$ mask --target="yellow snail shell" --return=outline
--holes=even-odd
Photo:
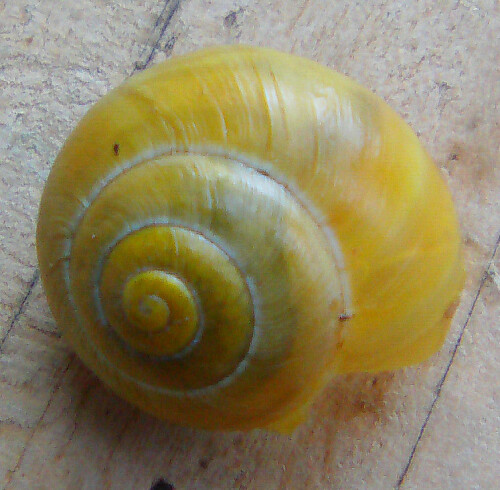
[[[311,61],[270,50],[246,47],[219,47],[172,59],[134,76],[97,103],[73,131],[53,166],[42,197],[37,233],[39,264],[50,307],[61,329],[82,360],[114,391],[151,414],[177,423],[211,429],[248,429],[260,426],[288,431],[301,421],[315,396],[336,373],[395,369],[422,361],[441,347],[449,326],[449,307],[457,300],[463,281],[460,234],[450,195],[439,173],[412,131],[381,99],[349,79]]]

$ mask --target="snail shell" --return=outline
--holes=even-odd
[[[447,310],[457,299],[463,280],[460,234],[450,195],[437,170],[411,130],[380,98],[343,76],[310,61],[265,49],[223,46],[176,58],[137,74],[99,101],[75,128],[55,162],[42,196],[37,233],[39,264],[51,309],[64,334],[81,358],[113,390],[142,409],[173,422],[211,429],[247,429],[265,426],[287,431],[300,422],[314,397],[335,373],[392,369],[420,362],[441,347],[450,322]]]

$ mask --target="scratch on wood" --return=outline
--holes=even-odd
[[[466,319],[455,344],[449,361],[442,376],[437,384],[433,400],[425,418],[416,440],[413,446],[406,464],[396,483],[396,488],[400,489],[407,475],[415,455],[418,446],[421,440],[427,426],[429,420],[437,401],[440,396],[443,385],[446,379],[459,347],[465,330],[468,325],[482,291],[487,279],[500,243],[500,236],[499,234],[493,252],[483,275],[478,289],[468,313]]]
[[[156,52],[160,47],[162,39],[175,14],[178,10],[180,6],[181,0],[166,0],[162,11],[155,23],[150,39],[153,38],[152,47],[144,59],[136,62],[132,74],[146,68],[153,58]],[[50,393],[49,400],[43,412],[31,432],[26,442],[13,470],[8,472],[5,482],[4,490],[8,488],[14,476],[18,471],[21,466],[27,451],[43,419],[44,419],[56,393],[59,389],[71,365],[75,359],[74,353],[69,359],[66,365],[62,370]],[[38,268],[33,275],[26,293],[23,298],[2,339],[0,339],[0,352],[8,336],[25,309],[28,300],[40,276]],[[171,36],[166,46],[170,52],[173,48],[176,40],[176,36]],[[166,486],[158,488],[175,488],[170,484],[162,480]],[[112,148],[116,153],[119,148]],[[59,336],[55,332],[54,335]]]
[[[353,59],[355,54],[361,46],[360,41],[362,36],[366,31],[365,26],[369,25],[376,26],[380,26],[384,13],[391,9],[387,7],[387,2],[383,2],[377,9],[373,9],[368,12],[368,16],[364,20],[364,22],[360,24],[360,27],[351,45],[351,50],[348,55],[348,58]],[[371,34],[370,39],[363,43],[363,46],[366,46],[372,43],[377,37],[378,31]],[[374,12],[378,12],[376,16],[373,16]]]
[[[151,37],[151,38],[155,39],[147,44],[152,44],[150,51],[146,54],[144,58],[135,63],[133,73],[144,70],[149,64],[160,47],[161,41],[167,29],[171,22],[174,15],[178,10],[180,6],[181,0],[166,0],[164,7],[155,23]],[[172,36],[169,41],[168,47],[170,51],[173,49],[172,39],[175,43],[175,36]]]
[[[7,490],[14,476],[19,469],[29,447],[31,442],[47,412],[53,400],[54,396],[60,387],[66,374],[68,371],[76,356],[72,354],[53,387],[50,394],[49,400],[43,412],[34,426],[25,444],[21,453],[13,470],[8,471],[6,479],[6,483],[4,489]]]
[[[244,8],[240,7],[239,9],[230,11],[224,18],[223,23],[224,27],[227,29],[238,27],[238,17],[245,11]]]
[[[0,353],[6,340],[13,328],[24,311],[28,300],[31,295],[34,288],[39,278],[40,273],[38,268],[33,275],[29,285],[26,293],[22,299],[18,308],[11,321],[7,330],[4,335],[0,341]]]
[[[289,36],[295,28],[299,21],[302,17],[304,14],[307,7],[310,2],[310,0],[305,0],[305,1],[299,10],[299,12],[292,22],[291,21],[290,27],[287,32]]]
[[[85,403],[89,397],[88,396],[95,384],[91,380],[80,394],[78,402],[74,408],[75,418],[73,423],[73,427],[66,441],[58,452],[53,459],[57,460],[61,460],[67,448],[69,447],[78,428],[77,414],[80,409]],[[67,369],[64,371],[67,372]],[[61,377],[61,381],[63,380]]]
[[[137,420],[139,416],[138,410],[134,408],[132,415],[123,425],[119,432],[115,442],[111,448],[105,460],[103,468],[103,478],[108,479],[109,475],[110,468],[110,464],[114,455],[116,451],[121,445],[122,440],[131,424]],[[106,488],[111,487],[111,482],[107,481]]]
[[[59,334],[59,331],[46,330],[35,325],[30,325],[30,329],[38,332],[49,337],[60,339],[62,336],[60,332]]]

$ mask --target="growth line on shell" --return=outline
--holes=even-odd
[[[197,156],[222,158],[264,175],[282,187],[310,216],[320,230],[324,233],[331,248],[341,284],[341,289],[345,315],[353,316],[354,312],[352,302],[352,293],[343,253],[334,230],[326,224],[325,218],[307,198],[295,187],[270,174],[272,167],[270,163],[255,158],[251,159],[245,154],[227,150],[216,146],[203,146],[191,145],[186,148],[165,145],[150,149],[138,154],[133,158],[113,168],[94,188],[90,193],[88,198],[82,204],[82,208],[71,221],[71,228],[69,236],[65,239],[64,255],[71,257],[73,239],[86,211],[93,203],[104,189],[118,177],[137,166],[161,157],[189,155]]]
[[[267,172],[273,167],[268,163],[257,159],[251,160],[245,155],[231,152],[217,147],[198,147],[194,146],[184,149],[168,146],[147,150],[133,158],[116,167],[105,177],[97,185],[82,204],[83,207],[71,222],[72,226],[70,238],[66,239],[66,251],[65,256],[71,257],[74,236],[86,212],[104,189],[120,176],[132,169],[151,160],[166,156],[188,155],[223,158],[250,170],[264,175],[276,183],[297,202],[312,218],[318,228],[322,230],[332,247],[334,261],[340,276],[342,297],[344,306],[344,314],[351,316],[353,315],[349,283],[342,252],[338,241],[333,230],[324,224],[324,219],[311,203],[302,197],[291,185],[284,183]],[[161,388],[151,385],[132,377],[115,366],[105,357],[88,335],[81,323],[81,317],[76,314],[81,330],[100,359],[123,376],[145,387],[176,396],[208,392],[213,389],[227,386],[243,372],[249,362],[257,344],[258,330],[255,323],[251,342],[246,355],[234,371],[214,384],[205,387],[184,391]],[[64,276],[71,305],[76,313],[78,309],[72,291],[69,271],[70,261],[64,261]],[[253,304],[256,304],[255,288],[250,285],[247,277],[247,283]],[[151,224],[164,224],[175,226],[175,221],[162,222],[158,220],[151,220]],[[217,238],[212,236],[211,241],[218,247]],[[205,236],[205,229],[202,234],[197,230],[193,230]],[[183,228],[191,228],[178,223]],[[309,203],[307,207],[303,202]],[[100,315],[104,318],[102,310]],[[102,324],[107,325],[107,321]]]
[[[56,162],[42,197],[37,234],[37,251],[51,309],[79,355],[100,378],[133,404],[173,422],[211,429],[250,429],[278,421],[277,429],[288,430],[300,422],[313,399],[334,373],[390,370],[421,362],[441,347],[450,323],[449,306],[463,288],[460,229],[447,185],[411,129],[381,99],[348,78],[309,61],[267,49],[247,47],[219,47],[167,61],[133,79],[95,105],[71,135]],[[97,315],[93,294],[95,267],[103,252],[128,223],[151,219],[161,220],[170,215],[213,233],[229,244],[236,260],[243,264],[261,301],[255,322],[261,326],[258,351],[236,383],[221,391],[205,385],[231,383],[252,341],[251,302],[240,275],[216,248],[187,232],[162,227],[140,231],[140,236],[118,245],[104,265],[100,292],[104,311],[115,331],[134,347],[149,354],[176,353],[192,339],[196,330],[196,307],[189,292],[163,271],[172,268],[198,290],[207,323],[206,335],[193,353],[193,372],[184,361],[161,364],[134,359],[106,332]],[[119,295],[131,269],[147,266],[156,270],[126,282],[126,294]],[[353,316],[349,285],[356,294],[357,309],[346,330],[338,319]],[[145,154],[160,158],[142,166]],[[165,305],[147,299],[157,292]],[[212,93],[205,91],[195,79],[199,76]],[[184,302],[185,310],[173,298],[176,293]],[[409,254],[411,268],[399,259]],[[102,189],[119,176],[118,180],[99,196]],[[122,322],[126,314],[133,328]],[[76,305],[84,317],[75,316]],[[203,388],[178,393],[188,387]],[[448,287],[440,288],[447,276]],[[274,72],[278,86],[270,79]]]
[[[156,218],[143,221],[132,225],[128,225],[105,249],[98,261],[95,269],[93,282],[94,286],[94,298],[98,313],[102,324],[110,327],[102,306],[102,299],[99,291],[102,279],[102,274],[104,269],[104,265],[112,251],[119,243],[127,237],[144,229],[154,226],[166,226],[180,228],[187,230],[200,236],[211,243],[225,254],[237,269],[241,270],[239,265],[229,252],[225,244],[207,230],[202,231],[194,228],[180,221],[165,217],[161,219]],[[183,357],[190,353],[199,342],[205,329],[203,313],[199,316],[202,322],[194,338],[184,349],[173,355],[153,356],[155,359],[162,360],[178,359]],[[245,284],[254,305],[256,294],[256,290],[255,286],[252,288],[249,283],[249,278],[245,271],[242,271],[242,276],[245,280]],[[190,290],[196,300],[199,312],[202,313],[201,306],[198,294],[190,285],[185,283]],[[254,315],[253,321],[254,327],[252,334],[252,344],[255,333],[255,307],[252,311]],[[140,272],[151,270],[151,268],[143,267],[134,272],[134,275]],[[176,272],[168,271],[168,273],[178,277],[181,280],[183,280]],[[144,354],[133,351],[137,355],[151,357]],[[129,350],[130,346],[124,342],[124,343]],[[114,335],[116,335],[114,331],[110,328]]]
[[[215,383],[200,388],[196,388],[182,391],[152,385],[131,376],[111,363],[111,362],[101,351],[88,334],[81,324],[82,316],[78,314],[79,310],[74,298],[69,277],[69,262],[64,262],[64,272],[68,288],[68,298],[76,314],[75,314],[81,330],[84,334],[91,347],[102,362],[125,378],[136,383],[144,388],[170,395],[179,397],[211,393],[209,392],[229,385],[245,371],[255,353],[259,337],[259,322],[255,315],[257,308],[253,308],[254,321],[253,323],[252,338],[250,342],[248,350],[243,358],[232,372]],[[161,220],[155,219],[146,224],[144,222],[135,226],[128,226],[119,239],[115,240],[115,245],[126,236],[143,228],[150,226],[159,226],[164,225],[181,227],[189,230],[201,235],[205,239],[210,241],[220,249],[219,241],[213,235],[209,238],[197,230],[184,226],[180,223],[169,219]],[[257,289],[254,284],[250,282],[248,276],[243,274],[253,306],[256,304]],[[190,344],[192,350],[201,338],[202,330],[200,325],[199,332],[199,337],[196,342]],[[102,309],[100,309],[99,314],[104,320],[103,325],[109,326]],[[222,248],[224,252],[234,264],[234,259]],[[157,359],[167,358],[167,356],[156,356]],[[103,258],[99,263],[101,268],[104,262]],[[100,305],[100,296],[97,292],[97,299]],[[128,352],[132,348],[125,344]],[[174,359],[174,356],[168,356],[168,359]],[[94,299],[96,294],[94,289]],[[134,355],[139,354],[134,351]],[[97,283],[94,287],[98,287]]]

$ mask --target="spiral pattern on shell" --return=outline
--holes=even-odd
[[[106,383],[136,405],[168,420],[208,428],[250,428],[282,421],[282,427],[295,425],[305,408],[334,372],[390,368],[418,361],[441,343],[446,329],[443,313],[455,298],[461,270],[459,236],[451,200],[437,172],[409,128],[378,98],[345,78],[308,61],[267,50],[240,47],[209,50],[173,60],[135,76],[95,105],[75,130],[56,161],[42,198],[38,234],[40,264],[52,311],[80,356]],[[430,274],[417,289],[429,292],[420,296],[404,282],[423,268],[428,272],[438,265],[440,274]],[[441,228],[430,231],[426,225],[435,206],[442,210]],[[414,346],[407,363],[401,360],[400,346]],[[423,304],[427,308],[413,318]],[[385,312],[381,329],[380,311]]]

